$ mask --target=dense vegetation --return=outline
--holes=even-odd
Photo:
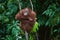
[[[40,26],[39,27],[38,34],[40,35],[38,36],[43,38],[43,40],[47,40],[46,36],[47,36],[47,33],[45,36],[45,33],[44,33],[43,37],[42,37],[40,33],[42,32],[39,32],[39,30],[41,31],[45,31],[44,30],[47,29],[45,32],[48,33],[49,32],[49,34],[48,34],[50,39],[53,40],[60,40],[60,0],[32,0],[34,11],[36,12],[37,16],[37,22],[38,22]],[[19,38],[21,40],[25,40],[25,38],[24,34],[21,29],[20,29],[18,25],[19,23],[19,21],[15,19],[15,16],[19,10],[19,8],[18,4],[19,4],[17,0],[0,0],[0,40],[17,40]],[[31,5],[29,0],[20,0],[21,3],[21,7],[22,9],[28,6],[29,7],[31,8]],[[32,38],[29,39],[32,40]],[[46,31],[48,30],[50,31]],[[41,29],[41,28],[42,28],[43,29]],[[22,37],[22,38],[21,39],[21,37]]]

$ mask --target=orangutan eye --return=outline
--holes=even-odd
[[[25,16],[29,14],[27,13],[26,11],[24,14]]]

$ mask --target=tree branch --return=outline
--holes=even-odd
[[[19,8],[21,11],[21,4],[19,0],[17,0],[19,4]]]
[[[31,0],[30,1],[31,6],[32,8],[32,12],[33,10],[33,4]]]

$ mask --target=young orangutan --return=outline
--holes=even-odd
[[[26,9],[23,9],[16,14],[15,19],[20,20],[20,26],[23,31],[25,31],[30,32],[32,29],[36,21],[36,13],[29,8],[24,8]]]

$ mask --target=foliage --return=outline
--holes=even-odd
[[[17,0],[0,0],[0,40],[15,40],[16,39],[25,40],[25,38],[24,34],[18,25],[19,23],[19,21],[17,20],[15,20],[15,16],[16,14],[19,10],[18,4]],[[38,21],[38,23],[36,24],[34,25],[35,27],[33,30],[35,33],[37,28],[38,29],[37,25],[38,27],[38,24],[39,22],[39,25],[42,26],[46,27],[46,26],[50,27],[51,31],[51,34],[52,38],[55,37],[59,36],[58,37],[59,40],[60,40],[59,37],[60,39],[60,0],[42,0],[44,1],[40,0],[32,0],[34,8],[34,10],[37,14],[37,23]],[[23,0],[20,0],[22,8],[22,9],[28,6],[29,7],[31,8],[31,4],[30,4],[29,0],[27,0],[27,2]],[[33,37],[32,39],[33,35],[30,35],[30,40],[33,40]]]
[[[46,23],[46,25],[49,25],[54,26],[58,24],[59,24],[60,20],[60,15],[59,17],[60,13],[59,12],[60,10],[57,11],[58,7],[57,9],[56,4],[52,4],[51,6],[50,4],[46,11],[43,12],[43,14],[44,14],[49,17],[49,18]]]

